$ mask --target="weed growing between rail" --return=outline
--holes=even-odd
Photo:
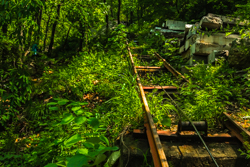
[[[190,68],[190,75],[186,75],[190,82],[190,83],[182,87],[180,92],[179,101],[181,107],[188,115],[192,120],[207,120],[210,128],[215,127],[219,124],[221,113],[231,108],[237,106],[235,107],[241,108],[245,107],[249,108],[249,99],[246,98],[246,92],[244,92],[245,86],[238,81],[240,77],[233,77],[236,71],[228,66],[224,59],[222,58],[216,62],[214,66],[210,64],[208,65],[198,64],[194,67]]]

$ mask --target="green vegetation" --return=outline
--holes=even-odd
[[[0,6],[0,67],[0,151],[0,166],[8,167],[17,166],[40,166],[53,167],[60,166],[64,167],[101,166],[109,167],[114,166],[120,156],[120,150],[116,142],[120,134],[127,125],[136,128],[143,125],[142,106],[137,90],[136,81],[130,69],[126,45],[126,39],[129,43],[129,46],[139,48],[132,54],[148,55],[152,56],[156,51],[179,71],[181,66],[185,64],[178,52],[177,39],[166,39],[162,34],[149,31],[156,26],[160,26],[167,19],[183,20],[193,24],[208,12],[227,15],[238,6],[236,14],[245,19],[249,19],[249,2],[243,1],[185,1],[166,1],[158,0],[153,2],[146,0],[134,1],[120,0],[116,1],[108,0],[77,1],[25,0],[16,1],[10,0],[2,0]],[[191,73],[186,76],[191,82],[180,90],[181,96],[176,95],[177,101],[186,113],[194,120],[207,119],[210,127],[215,127],[219,119],[219,115],[229,107],[237,106],[243,110],[245,115],[249,115],[249,92],[250,88],[249,71],[243,76],[236,76],[236,70],[229,67],[224,60],[220,60],[213,66],[198,65],[190,69]],[[165,129],[170,126],[171,122],[168,115],[176,112],[175,107],[164,96],[153,91],[147,95],[152,114],[157,125],[163,125]],[[179,86],[179,81],[169,73],[159,73],[159,77],[148,75],[142,79],[144,84],[172,85]],[[136,65],[162,66],[162,62],[156,60],[149,62],[135,59]],[[36,43],[39,49],[35,52],[32,48]],[[243,30],[236,30],[242,33],[249,28],[245,26]],[[139,46],[135,44],[133,40],[138,40]],[[249,48],[243,48],[247,54]],[[127,26],[119,23],[126,22]],[[149,165],[145,159],[145,166]]]

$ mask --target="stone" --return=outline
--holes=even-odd
[[[200,21],[200,22],[199,26],[203,29],[207,28],[208,29],[218,29],[222,27],[223,23],[222,19],[219,17],[204,16]]]
[[[221,19],[224,25],[224,26],[228,24],[231,25],[229,24],[233,25],[240,24],[238,25],[242,26],[250,23],[249,22],[248,20],[240,21],[240,18],[235,18],[227,16],[218,15],[216,14],[208,13],[207,16],[210,17],[217,17]]]

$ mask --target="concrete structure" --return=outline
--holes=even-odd
[[[185,30],[185,35],[180,43],[180,47],[179,51],[184,59],[188,59],[187,64],[190,66],[195,65],[193,60],[197,60],[195,62],[213,63],[216,57],[221,56],[225,56],[225,54],[220,54],[226,52],[228,57],[228,51],[232,46],[233,41],[239,41],[242,37],[238,34],[231,34],[227,36],[225,33],[217,33],[213,30],[223,29],[222,28],[228,25],[236,25],[239,20],[238,18],[233,18],[225,16],[217,15],[209,13],[208,15],[203,17],[200,22],[193,25],[185,25],[186,29]],[[249,22],[245,21],[238,24],[240,25],[244,25]]]
[[[171,20],[167,20],[166,22],[162,24],[162,27],[154,27],[156,28],[152,31],[151,32],[155,31],[159,31],[159,32],[163,33],[163,35],[167,38],[183,38],[185,34],[186,26],[185,28],[186,22],[180,21]]]

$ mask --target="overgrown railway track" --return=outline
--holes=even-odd
[[[162,61],[165,68],[153,66],[136,66],[134,61],[133,56],[129,47],[127,47],[129,56],[130,63],[134,74],[136,78],[139,89],[140,96],[143,103],[143,108],[145,112],[144,117],[144,124],[145,130],[141,130],[137,129],[134,130],[134,134],[137,135],[146,134],[150,148],[151,153],[155,167],[168,167],[169,165],[161,143],[161,139],[181,139],[179,138],[186,139],[192,139],[197,140],[199,137],[210,155],[216,166],[219,166],[211,153],[206,145],[205,141],[212,141],[214,142],[236,140],[235,139],[236,136],[242,143],[244,142],[242,133],[245,133],[250,138],[250,133],[242,127],[230,117],[230,115],[224,112],[222,117],[222,121],[225,126],[231,131],[231,135],[227,134],[223,134],[214,136],[206,136],[208,135],[201,136],[198,131],[202,130],[207,128],[206,122],[192,122],[187,116],[188,121],[183,123],[179,122],[179,127],[180,125],[184,126],[188,124],[189,125],[185,127],[189,130],[192,129],[197,132],[197,135],[180,135],[179,132],[171,132],[161,131],[157,130],[155,123],[151,114],[147,99],[145,93],[145,91],[156,89],[164,91],[172,101],[175,107],[181,112],[182,112],[178,106],[170,96],[168,92],[172,90],[177,91],[177,87],[169,85],[167,86],[156,85],[152,86],[146,86],[142,84],[139,72],[155,72],[163,70],[171,72],[173,75],[181,81],[181,83],[186,82],[190,82],[182,74],[175,69],[164,59],[157,53],[154,54],[156,58],[160,61]],[[142,58],[146,56],[138,56]],[[180,126],[177,130],[179,131]]]

